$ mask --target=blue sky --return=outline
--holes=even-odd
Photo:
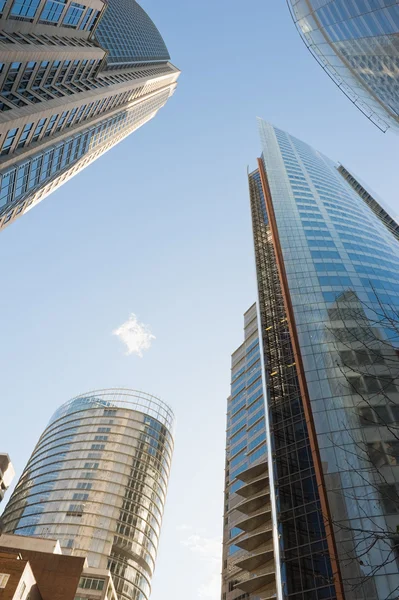
[[[308,53],[293,25],[285,0],[204,0],[197,2],[182,0],[142,0],[142,4],[162,32],[175,64],[183,70],[176,93],[155,119],[112,150],[0,235],[1,269],[0,319],[3,408],[1,450],[11,454],[18,476],[53,410],[72,396],[92,389],[122,385],[157,394],[174,407],[178,422],[174,462],[155,579],[152,600],[219,599],[220,542],[222,527],[226,398],[229,392],[230,354],[242,341],[242,314],[256,298],[246,170],[253,167],[260,151],[255,116],[263,117],[351,168],[399,214],[398,136],[381,133],[341,94]],[[143,357],[126,356],[123,344],[111,333],[133,313],[149,326],[156,338]]]

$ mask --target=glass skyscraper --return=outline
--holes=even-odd
[[[227,406],[226,462],[225,479],[222,588],[223,600],[263,599],[276,597],[273,535],[267,461],[267,451],[265,412],[265,402],[259,341],[256,305],[254,304],[244,315],[245,341],[232,355],[231,392]]]
[[[399,128],[399,0],[288,0],[293,18],[306,45],[321,65],[340,88],[363,113],[381,129],[385,131],[391,126]]]
[[[122,389],[111,389],[92,392],[73,399],[59,408],[53,416],[41,437],[6,507],[3,517],[4,531],[20,535],[59,539],[63,553],[87,557],[90,568],[110,570],[119,600],[145,600],[149,599],[151,580],[154,569],[173,450],[173,414],[169,407],[160,400],[145,393]]]
[[[180,71],[170,63],[167,48],[154,23],[135,0],[87,0],[82,4],[68,0],[0,0],[0,115],[0,229],[40,202],[43,198],[154,116],[174,92]]]
[[[399,502],[399,447],[395,430],[399,424],[398,355],[399,336],[393,335],[395,314],[399,307],[399,257],[398,226],[385,209],[350,172],[292,136],[259,120],[263,153],[249,179],[258,288],[260,341],[264,359],[267,408],[267,430],[272,518],[279,540],[275,550],[278,597],[293,600],[340,599],[353,600],[384,600],[396,598],[399,584],[397,517]]]

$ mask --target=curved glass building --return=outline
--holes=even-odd
[[[16,534],[59,539],[63,552],[87,557],[90,568],[110,569],[119,599],[147,600],[150,592],[151,579],[154,569],[173,450],[173,414],[169,407],[160,400],[142,392],[120,389],[110,389],[91,392],[75,398],[60,407],[53,416],[41,437],[9,501],[3,516],[5,531]]]
[[[298,29],[306,45],[321,65],[340,88],[363,113],[382,130],[386,131],[390,126],[399,128],[399,0],[288,0],[292,15]]]
[[[151,19],[135,0],[83,0],[82,4],[69,0],[0,0],[0,163],[0,229],[6,226],[134,131],[154,117],[174,92],[180,71],[172,64],[163,38]]]

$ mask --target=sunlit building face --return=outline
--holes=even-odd
[[[86,556],[90,567],[110,570],[119,600],[147,600],[150,594],[151,580],[154,570],[173,449],[173,413],[163,402],[147,394],[121,389],[97,391],[80,396],[63,405],[54,415],[39,441],[4,512],[5,531],[21,535],[59,539],[64,554]]]
[[[395,594],[399,584],[399,561],[397,528],[397,502],[392,502],[399,490],[399,450],[395,430],[399,422],[399,375],[398,338],[389,320],[399,310],[399,226],[384,207],[353,174],[298,139],[260,120],[262,156],[249,178],[258,289],[260,343],[265,367],[263,376],[266,388],[266,435],[268,450],[271,508],[274,530],[279,534],[275,547],[277,589],[291,600],[314,598],[357,600],[385,600]],[[384,539],[377,533],[382,530],[390,533]]]

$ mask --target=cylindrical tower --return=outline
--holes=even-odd
[[[110,389],[90,392],[72,399],[57,410],[41,437],[19,481],[3,515],[6,532],[59,539],[64,553],[87,556],[90,567],[107,568],[111,571],[119,599],[145,600],[149,597],[151,578],[153,574],[173,450],[173,414],[170,408],[160,400],[146,393],[124,389]]]

